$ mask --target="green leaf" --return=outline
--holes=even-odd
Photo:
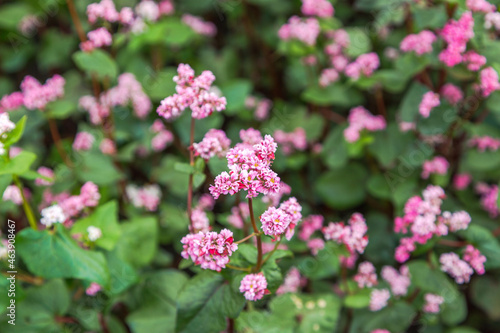
[[[181,173],[190,174],[194,173],[194,167],[187,163],[178,162],[174,164],[174,170],[181,172]]]
[[[337,209],[347,209],[352,208],[362,203],[366,195],[365,185],[367,177],[367,171],[362,165],[355,163],[351,163],[340,169],[339,169],[325,173],[319,177],[315,184],[315,188],[318,194],[328,206]]]
[[[76,170],[78,177],[82,182],[91,181],[98,185],[110,185],[123,178],[123,174],[117,169],[113,163],[112,158],[109,156],[98,153],[89,153],[80,154],[81,158],[81,162],[80,167]]]
[[[107,78],[112,79],[116,78],[118,73],[118,69],[116,64],[114,60],[109,56],[109,54],[99,49],[94,49],[93,51],[89,52],[78,51],[73,54],[73,59],[76,64],[78,68],[84,71],[90,75],[95,75],[101,79]]]
[[[368,149],[383,166],[387,167],[397,159],[405,151],[412,140],[412,133],[401,133],[396,123],[390,123],[384,131],[378,131],[373,133],[374,141],[371,145],[368,146]]]
[[[321,152],[321,156],[325,164],[331,168],[336,168],[343,167],[347,163],[348,159],[348,155],[346,143],[343,136],[343,132],[346,127],[344,126],[337,126],[331,131],[330,131],[324,142],[322,151]]]
[[[27,120],[27,116],[25,115],[16,123],[16,127],[10,132],[8,133],[6,138],[3,142],[5,148],[9,147],[20,140],[24,132],[25,126]]]
[[[245,106],[245,100],[249,95],[252,89],[251,81],[247,80],[236,80],[228,83],[221,87],[222,95],[226,97],[227,101],[227,106],[225,112],[230,115],[233,115],[242,110]]]
[[[116,244],[115,251],[119,258],[134,265],[132,266],[141,267],[147,265],[152,261],[156,253],[158,245],[158,227],[157,218],[150,216],[140,216],[142,217],[137,217],[128,222],[121,224],[122,234],[117,243]]]
[[[302,99],[313,104],[321,106],[327,106],[332,105],[344,107],[351,107],[357,105],[362,104],[364,99],[362,94],[356,90],[348,87],[339,83],[335,83],[325,88],[322,88],[317,85],[307,88],[302,94]]]
[[[114,248],[116,243],[120,237],[122,232],[118,223],[118,205],[116,201],[111,201],[99,207],[90,215],[77,221],[73,226],[71,230],[71,235],[79,234],[87,236],[87,227],[92,226],[100,228],[102,232],[102,237],[96,240],[95,244],[100,247],[110,251]]]
[[[353,57],[357,57],[363,54],[367,53],[371,51],[371,44],[370,40],[368,36],[363,29],[355,27],[350,27],[345,29],[349,36],[350,42],[349,46],[347,48],[346,52],[348,56]]]
[[[285,317],[265,312],[249,311],[245,311],[236,319],[236,326],[237,332],[247,332],[270,333],[294,333],[295,331],[296,322],[293,318]]]
[[[500,319],[500,284],[498,279],[488,276],[479,276],[481,277],[474,278],[471,287],[471,294],[472,302],[484,311],[492,321],[496,321]]]
[[[64,119],[69,117],[77,109],[76,105],[73,101],[67,100],[58,100],[49,104],[47,112],[47,116],[51,118],[58,119]]]
[[[176,68],[168,67],[158,72],[153,72],[148,75],[143,75],[141,83],[144,90],[149,95],[151,99],[155,101],[159,101],[172,94],[175,93],[175,88],[176,84],[173,82],[173,78],[177,73]],[[142,78],[139,75],[138,78]]]
[[[436,7],[424,8],[416,8],[412,10],[415,26],[418,31],[425,29],[435,29],[442,28],[448,20],[446,9],[442,6],[434,6]]]
[[[119,258],[115,252],[106,252],[106,258],[107,262],[110,273],[110,284],[109,293],[112,295],[117,295],[121,293],[130,287],[137,282],[139,277],[136,271],[130,264],[123,260]]]
[[[31,272],[35,275],[47,278],[75,278],[95,282],[103,286],[107,286],[109,282],[109,273],[104,256],[100,253],[83,249],[69,236],[64,227],[60,225],[55,225],[55,231],[44,230],[40,231],[26,228],[17,234],[17,249],[20,256]]]
[[[415,82],[410,87],[406,93],[401,103],[400,109],[401,121],[411,122],[415,121],[419,114],[419,105],[421,101],[423,96],[429,89],[419,83]]]
[[[368,289],[364,289],[360,291],[360,292],[346,296],[344,300],[344,305],[349,308],[356,308],[356,309],[369,307],[370,301],[370,297],[371,291]]]
[[[390,200],[392,196],[391,191],[391,189],[386,179],[383,175],[379,174],[371,175],[367,183],[367,188],[369,193],[375,197],[381,199]]]
[[[16,30],[18,29],[18,25],[22,18],[29,14],[31,14],[32,10],[28,4],[23,2],[15,2],[17,3],[5,4],[0,8],[0,17],[2,17],[2,20],[0,20],[0,27],[7,29]]]
[[[26,151],[22,151],[19,154],[7,162],[0,160],[0,175],[9,174],[21,175],[28,171],[32,163],[36,160],[36,156],[34,153]]]
[[[245,300],[242,294],[234,292],[231,288],[229,284],[224,283],[222,276],[214,272],[204,271],[191,279],[184,287],[181,291],[178,297],[177,302],[178,315],[177,320],[177,332],[216,332],[226,329],[226,317],[236,318],[243,308]]]

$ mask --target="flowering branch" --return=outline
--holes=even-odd
[[[23,187],[23,186],[18,176],[14,174],[13,177],[14,182],[18,188],[19,189],[22,200],[22,205],[30,225],[32,229],[37,230],[37,225],[36,221],[35,216],[24,194]]]
[[[259,272],[262,265],[262,243],[261,236],[257,227],[254,216],[252,198],[248,198],[248,203],[249,207],[250,217],[254,233],[257,233],[257,251],[258,249],[257,263],[254,269],[255,272]]]

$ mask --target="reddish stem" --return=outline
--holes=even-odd
[[[261,236],[257,227],[254,216],[252,198],[248,198],[248,203],[249,207],[250,217],[253,229],[255,233],[258,233],[257,238],[257,248],[258,252],[257,259],[257,263],[254,269],[255,272],[259,272],[262,265],[262,243]]]
[[[74,166],[72,162],[67,155],[62,145],[61,140],[60,134],[58,130],[57,125],[54,119],[50,118],[48,118],[49,127],[50,129],[51,135],[56,146],[56,148],[59,154],[64,162],[68,167],[73,168]]]
[[[189,178],[188,188],[187,205],[187,210],[189,221],[190,228],[190,232],[194,232],[194,230],[192,218],[192,209],[193,187],[193,173],[190,173]],[[193,148],[194,138],[195,122],[195,118],[191,118],[190,137],[189,153],[190,155],[190,165],[194,167],[194,153]]]

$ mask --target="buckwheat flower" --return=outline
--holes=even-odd
[[[307,282],[305,278],[301,277],[300,271],[296,267],[292,267],[288,272],[285,277],[282,285],[277,289],[276,294],[279,295],[287,293],[294,293],[298,292],[300,288],[304,286],[306,282]]]
[[[325,0],[302,0],[302,5],[301,10],[303,14],[309,16],[328,17],[332,17],[334,13],[334,9],[332,5],[329,1]]]
[[[406,132],[411,131],[416,129],[416,124],[413,122],[406,122],[402,121],[398,123],[399,130],[402,132]]]
[[[279,188],[280,189],[276,192],[270,192],[263,196],[262,201],[262,202],[267,204],[270,206],[278,206],[280,202],[282,197],[285,195],[289,195],[291,192],[291,187],[282,181],[280,181]]]
[[[290,240],[294,233],[295,226],[299,223],[302,218],[302,213],[301,215],[302,208],[295,197],[292,197],[282,203],[279,207],[283,211],[290,216],[290,223],[287,229],[286,236],[287,240]]]
[[[79,151],[90,150],[95,140],[94,136],[92,134],[83,131],[76,134],[75,139],[72,146],[74,150]]]
[[[159,18],[160,14],[159,8],[157,4],[153,1],[149,0],[143,0],[138,4],[136,5],[135,10],[136,14],[140,17],[146,21],[155,22]]]
[[[138,17],[136,17],[132,22],[130,25],[130,32],[131,32],[136,35],[139,35],[146,31],[148,28],[148,27],[142,18]]]
[[[58,202],[64,214],[67,218],[70,218],[78,216],[85,208],[86,206],[83,202],[81,197],[76,195],[72,196],[70,196],[62,201]]]
[[[467,245],[466,249],[465,249],[463,257],[464,261],[468,262],[472,268],[476,271],[477,274],[482,275],[485,273],[484,264],[487,260],[485,256],[481,254],[481,252],[473,246],[471,245]]]
[[[443,216],[445,219],[445,223],[449,225],[450,232],[454,232],[467,229],[471,221],[471,216],[465,211],[459,211],[452,214],[448,212],[443,212]]]
[[[16,127],[14,123],[11,121],[10,120],[9,115],[7,112],[5,113],[0,114],[0,138],[4,138],[8,132],[12,131]]]
[[[276,141],[280,145],[284,155],[288,155],[292,153],[296,150],[302,151],[307,148],[307,142],[306,133],[304,129],[299,127],[294,130],[293,132],[287,133],[281,130],[276,130],[274,133],[274,137]]]
[[[100,18],[106,21],[111,22],[116,22],[119,18],[119,14],[116,10],[113,0],[102,0],[98,3],[93,3],[87,6],[87,13],[88,21],[93,24]]]
[[[409,287],[411,283],[409,274],[409,270],[407,266],[402,266],[399,271],[399,272],[394,268],[390,266],[384,266],[381,272],[381,275],[384,280],[388,282],[391,288],[392,294],[396,296],[402,296],[406,295]]]
[[[182,238],[183,250],[180,255],[186,259],[191,259],[195,265],[199,265],[203,269],[208,269],[218,271],[226,267],[227,264],[232,253],[237,250],[238,245],[233,242],[233,233],[227,229],[223,229],[220,233],[210,231],[205,233],[201,232],[194,234],[189,234]]]
[[[213,198],[210,194],[202,194],[198,201],[197,205],[196,207],[201,209],[204,210],[212,210],[215,204],[215,200]]]
[[[90,226],[87,228],[88,236],[89,240],[93,242],[94,242],[100,238],[102,237],[102,232],[100,228],[94,226]]]
[[[339,74],[336,69],[332,68],[327,68],[322,71],[319,80],[319,84],[321,87],[325,87],[335,82],[339,79]]]
[[[366,261],[364,262],[359,264],[357,273],[353,278],[355,282],[357,282],[359,288],[372,287],[378,284],[375,268],[371,262]]]
[[[493,27],[496,31],[500,30],[500,12],[490,12],[492,13],[488,13],[485,15],[485,19],[484,28],[486,29],[490,29]]]
[[[462,61],[462,55],[466,49],[467,43],[474,35],[473,26],[474,28],[474,20],[471,12],[465,12],[458,21],[450,20],[443,28],[440,33],[441,36],[447,44],[447,48],[439,54],[439,59],[449,67],[453,67],[454,66]]]
[[[473,269],[469,265],[468,263],[460,259],[456,253],[451,252],[447,253],[441,255],[439,260],[441,264],[441,270],[449,274],[454,278],[456,283],[461,284],[469,282],[470,277],[473,273]]]
[[[315,256],[317,255],[319,251],[323,249],[325,245],[324,241],[320,238],[312,238],[314,239],[310,239],[307,243],[307,246],[313,255]]]
[[[378,311],[387,306],[387,301],[388,301],[390,297],[390,293],[388,289],[373,289],[370,296],[370,303],[369,307],[371,311]]]
[[[357,81],[361,75],[368,77],[372,75],[375,70],[379,67],[380,63],[377,53],[372,52],[371,53],[363,54],[358,57],[355,61],[348,65],[345,69],[345,75]]]
[[[440,309],[439,306],[444,302],[444,298],[440,296],[435,294],[427,293],[424,297],[426,303],[425,303],[423,307],[423,311],[427,313],[439,313]]]
[[[291,221],[291,216],[281,209],[273,207],[269,207],[260,217],[264,234],[276,237],[281,235],[285,232],[289,225]]]
[[[208,218],[206,214],[202,209],[196,208],[194,210],[193,208],[191,215],[191,219],[193,226],[193,233],[202,232],[204,233],[210,231],[210,223]]]
[[[242,294],[243,292],[246,299],[252,301],[256,301],[262,299],[264,295],[271,293],[267,288],[267,281],[263,273],[258,273],[256,274],[249,274],[244,277],[241,282],[239,289]]]
[[[112,140],[108,138],[104,138],[101,142],[99,148],[103,154],[108,155],[115,155],[117,152],[116,146],[113,140]]]
[[[101,196],[100,195],[99,190],[97,185],[90,181],[88,181],[81,187],[80,194],[80,198],[84,206],[89,207],[93,207],[97,206]]]
[[[174,5],[172,1],[173,0],[163,0],[159,2],[158,6],[160,14],[161,15],[167,16],[172,15],[175,11]]]
[[[183,14],[182,17],[182,22],[187,25],[197,33],[201,35],[212,37],[216,36],[217,30],[217,29],[215,25],[211,22],[204,21],[202,18],[188,14]]]
[[[132,24],[134,21],[134,12],[132,8],[128,7],[124,7],[120,10],[119,15],[119,22],[127,26]]]
[[[101,290],[101,286],[98,284],[94,282],[92,282],[88,288],[86,290],[86,294],[89,296],[94,296]]]
[[[408,52],[413,51],[418,55],[428,54],[432,52],[432,43],[436,40],[436,36],[432,32],[427,30],[424,30],[417,34],[411,34],[405,37],[400,44],[400,50],[404,52]]]
[[[29,75],[24,78],[20,85],[23,97],[25,107],[30,110],[38,109],[43,110],[47,103],[51,102],[64,95],[64,91],[65,79],[59,75],[55,74],[53,77],[48,79],[43,85],[37,80]]]
[[[134,115],[143,120],[150,112],[152,104],[148,96],[143,90],[142,86],[132,73],[123,73],[118,78],[118,85],[110,89],[100,97],[106,106],[113,107],[118,105],[125,106],[131,104],[134,111]]]
[[[369,131],[373,131],[382,130],[386,128],[386,122],[382,115],[374,116],[367,110],[363,106],[359,106],[351,109],[348,118],[349,125],[344,131],[344,136],[347,141],[352,143],[359,140],[361,131],[365,130]]]
[[[499,193],[497,185],[489,186],[485,184],[483,191],[478,191],[481,195],[481,205],[489,214],[490,218],[496,218],[500,213],[499,208],[497,204],[498,198],[498,193]]]
[[[41,213],[41,217],[42,215],[40,222],[48,228],[49,227],[56,223],[63,223],[66,219],[66,217],[62,209],[59,205],[56,204],[42,210]]]
[[[445,98],[451,105],[455,105],[462,101],[464,96],[462,90],[458,87],[450,83],[446,83],[448,84],[443,85],[440,92],[443,98]]]
[[[352,258],[357,253],[362,254],[368,243],[368,237],[366,236],[367,228],[366,223],[363,217],[360,213],[354,213],[349,220],[347,226],[342,222],[335,223],[331,222],[327,226],[322,228],[322,231],[326,240],[332,240],[340,244],[344,244],[350,253]]]
[[[421,102],[419,105],[419,112],[424,118],[428,118],[429,117],[432,110],[434,108],[440,105],[439,94],[429,91],[424,94]]]
[[[88,96],[82,96],[79,100],[79,106],[88,112],[90,116],[91,123],[95,125],[101,124],[105,118],[109,116],[110,112],[110,106],[106,105],[101,101],[101,97],[98,101],[95,97],[87,95]]]
[[[4,95],[0,100],[0,114],[4,113],[5,112],[15,110],[24,105],[24,97],[22,93],[20,92],[14,92],[8,95]]]
[[[425,161],[422,168],[423,168],[421,175],[422,178],[425,179],[429,178],[430,175],[433,174],[445,175],[448,171],[449,166],[449,162],[443,157],[441,156],[436,156],[431,160]]]
[[[22,198],[21,193],[18,187],[14,185],[10,185],[8,186],[7,186],[3,193],[2,200],[5,201],[11,201],[15,204],[17,205],[21,205],[23,203],[23,199]],[[26,187],[24,190],[25,197],[26,197],[28,193]]]
[[[199,156],[204,159],[207,160],[217,155],[219,158],[224,157],[230,146],[231,140],[227,138],[226,133],[222,130],[214,129],[210,129],[205,135],[203,139],[200,143],[194,143],[193,147],[195,154],[195,156]]]
[[[255,119],[260,120],[260,121],[265,120],[268,116],[273,104],[272,101],[266,98],[262,98],[257,104],[254,113]]]
[[[466,3],[467,8],[474,12],[476,12],[491,13],[496,11],[496,6],[492,4],[485,0],[467,0]]]
[[[466,189],[469,185],[472,179],[471,175],[467,173],[462,173],[460,174],[456,174],[453,179],[453,185],[456,190],[462,190]]]
[[[91,31],[87,34],[88,38],[92,43],[93,47],[98,48],[105,46],[110,46],[112,43],[112,36],[106,28],[101,27],[95,30]]]
[[[232,207],[231,212],[231,213],[228,217],[228,223],[235,227],[241,230],[244,226],[245,220],[247,220],[249,216],[250,216],[248,203],[244,202],[243,202],[238,205],[239,206]]]
[[[395,260],[401,263],[406,262],[410,257],[410,255],[416,248],[414,240],[411,238],[402,238],[400,241],[400,245],[396,248],[395,253]]]
[[[467,51],[463,56],[463,61],[466,65],[467,63],[467,68],[472,71],[478,71],[482,66],[486,64],[486,57],[483,56],[473,51]]]
[[[239,133],[240,139],[242,140],[243,144],[252,146],[256,144],[257,144],[263,140],[263,138],[261,134],[258,130],[252,128],[246,129],[248,130],[241,129]]]
[[[316,56],[312,55],[307,55],[309,56],[302,57],[301,60],[304,65],[308,66],[312,66],[316,65],[318,61]]]
[[[53,170],[49,168],[45,167],[41,166],[43,167],[38,168],[37,172],[43,176],[48,178],[51,180],[47,180],[42,178],[36,178],[35,181],[35,185],[40,186],[49,186],[53,184],[55,176]]]
[[[151,142],[152,149],[157,152],[162,151],[172,142],[173,142],[174,138],[173,134],[170,131],[166,130],[162,130],[156,134],[153,138]]]
[[[373,330],[369,333],[391,333],[390,331],[383,329],[376,329],[374,330]]]
[[[497,151],[500,147],[500,139],[498,139],[488,136],[483,136],[481,137],[477,136],[472,138],[469,142],[469,146],[473,147],[476,146],[480,152],[485,152],[486,150]]]
[[[311,215],[307,217],[306,217],[302,223],[301,225],[301,229],[298,238],[304,241],[308,240],[313,235],[315,231],[320,230],[322,229],[324,219],[323,216],[319,215]]]
[[[320,32],[320,28],[318,20],[314,18],[308,18],[303,20],[297,16],[293,16],[289,18],[289,22],[285,24],[279,29],[278,34],[279,38],[285,41],[296,39],[310,46],[316,45],[316,40]]]
[[[29,38],[32,37],[43,24],[42,20],[36,15],[28,14],[30,15],[27,15],[23,16],[18,25],[18,28],[21,33],[25,36]]]
[[[134,185],[128,185],[125,192],[127,196],[133,205],[138,208],[145,208],[150,211],[155,211],[160,201],[161,195],[161,191],[158,185],[155,184],[151,185],[147,185],[141,188]]]

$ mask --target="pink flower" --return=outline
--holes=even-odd
[[[94,136],[91,134],[87,132],[80,132],[76,134],[75,139],[72,146],[74,150],[79,151],[90,150],[95,140]]]
[[[423,165],[423,169],[421,175],[422,178],[425,179],[429,178],[430,175],[433,174],[445,175],[448,171],[449,165],[449,163],[444,157],[440,156],[436,156],[431,160],[425,161]]]
[[[485,256],[481,254],[481,252],[473,246],[471,245],[467,245],[467,246],[464,253],[463,259],[470,264],[471,267],[475,270],[477,274],[482,275],[485,273],[484,264],[487,260]]]
[[[209,231],[210,231],[210,223],[208,218],[206,214],[202,209],[196,208],[192,211],[191,218],[193,226],[193,231],[194,233],[201,232],[205,233]]]
[[[321,229],[323,225],[324,218],[320,215],[311,215],[304,219],[304,220],[302,224],[301,225],[301,230],[298,237],[302,240],[304,241],[308,240],[312,236],[314,232]]]
[[[53,170],[49,168],[45,167],[41,166],[43,167],[38,168],[37,172],[43,176],[52,180],[46,180],[42,178],[39,178],[35,179],[35,184],[39,186],[49,186],[53,184],[55,176]]]
[[[291,222],[291,218],[289,214],[282,210],[274,207],[269,207],[260,217],[261,222],[263,231],[265,235],[269,235],[275,237],[279,236],[285,232]]]
[[[279,208],[289,215],[290,219],[290,223],[286,231],[286,236],[287,240],[290,240],[294,234],[295,227],[302,218],[302,213],[301,215],[302,208],[295,197],[291,197],[280,205]]]
[[[236,249],[237,251],[238,245],[233,242],[233,233],[227,229],[223,229],[220,233],[210,231],[208,232],[201,232],[194,234],[189,234],[182,238],[183,250],[181,253],[182,257],[186,259],[191,259],[195,265],[200,265],[202,269],[208,269],[217,271],[221,271],[229,261],[229,258]]]
[[[105,46],[110,46],[112,43],[112,37],[108,30],[105,28],[98,28],[98,29],[91,31],[87,34],[89,40],[94,48],[99,48]]]
[[[90,296],[94,296],[101,290],[101,286],[98,284],[94,282],[92,282],[88,288],[86,290],[86,294]]]
[[[427,313],[439,313],[440,309],[439,306],[444,302],[444,298],[438,295],[427,293],[424,297],[426,302],[423,307],[423,311]]]
[[[355,282],[357,282],[359,288],[370,287],[376,286],[378,282],[376,273],[375,268],[371,262],[366,261],[364,262],[359,264],[357,273],[353,278]]]
[[[126,26],[127,26],[131,25],[134,21],[134,13],[131,7],[124,7],[120,10],[119,15],[119,21]]]
[[[161,130],[154,136],[151,142],[152,149],[157,152],[164,150],[167,146],[169,144],[174,141],[174,137],[173,135],[170,131],[166,130]]]
[[[409,287],[411,283],[409,273],[408,267],[403,265],[400,269],[399,272],[394,268],[390,266],[384,266],[381,272],[381,275],[384,280],[388,282],[391,288],[392,294],[396,296],[402,296],[406,295]]]
[[[491,13],[496,11],[496,6],[492,4],[485,0],[466,0],[466,5],[471,11],[476,12]]]
[[[445,224],[449,225],[450,232],[454,232],[467,229],[471,221],[471,216],[465,211],[459,211],[452,214],[449,212],[443,212],[442,217]]]
[[[388,289],[373,289],[371,293],[370,299],[370,303],[369,307],[371,311],[378,311],[387,306],[387,301],[388,301],[390,297],[390,293]]]
[[[230,146],[231,142],[227,137],[224,131],[215,129],[210,129],[205,135],[203,139],[200,143],[194,143],[193,145],[195,156],[199,156],[206,160],[208,160],[213,157],[216,156],[220,158],[224,157]]]
[[[442,86],[440,93],[451,105],[455,105],[459,102],[463,100],[463,93],[460,88],[450,83],[448,83]]]
[[[284,279],[283,283],[278,289],[276,292],[277,296],[286,293],[294,293],[298,292],[300,288],[304,286],[307,281],[303,278],[301,276],[299,271],[296,267],[292,267],[287,274]]]
[[[383,329],[377,329],[370,332],[371,333],[391,333],[390,331]]]
[[[360,137],[360,132],[365,129],[369,131],[373,131],[382,130],[386,128],[386,122],[382,115],[374,116],[367,110],[361,106],[357,106],[359,107],[352,108],[348,117],[349,127],[344,130],[344,136],[347,141],[352,143],[357,141]]]
[[[106,21],[111,22],[115,22],[119,19],[119,15],[112,0],[101,0],[100,3],[93,3],[87,6],[87,11],[88,21],[93,24],[97,21],[97,19],[101,18]]]
[[[345,69],[345,75],[355,80],[359,79],[361,74],[367,77],[371,76],[375,70],[379,67],[380,63],[377,53],[372,52],[371,53],[363,54],[358,57],[355,61],[348,65]]]
[[[28,75],[23,80],[20,85],[22,93],[25,107],[30,110],[38,109],[43,110],[47,103],[54,101],[64,95],[64,91],[65,79],[57,74],[47,80],[44,85],[41,85],[38,80]]]
[[[23,105],[24,103],[24,97],[22,93],[20,92],[14,92],[9,95],[6,95],[1,98],[0,103],[0,114],[5,112],[10,111],[17,109]]]
[[[465,12],[458,21],[451,20],[445,25],[440,34],[447,44],[447,48],[440,53],[439,59],[449,67],[453,67],[454,66],[462,61],[462,54],[465,52],[468,40],[474,36],[473,26],[474,28],[474,21],[471,12]]]
[[[456,283],[461,284],[469,282],[470,277],[473,273],[473,269],[469,265],[468,263],[460,259],[458,255],[452,252],[446,253],[441,255],[439,260],[441,264],[441,270],[451,275],[455,279]]]
[[[481,137],[477,136],[472,138],[469,142],[469,146],[473,147],[476,146],[480,152],[484,152],[487,150],[493,151],[497,151],[500,147],[500,139],[497,139],[489,136],[485,136]]]
[[[168,16],[173,14],[175,10],[174,5],[172,0],[163,0],[158,4],[160,15],[163,15]]]
[[[228,223],[235,227],[241,230],[244,226],[245,220],[247,220],[250,215],[248,203],[244,202],[243,202],[238,205],[239,206],[232,207],[231,211],[231,215],[228,216]]]
[[[320,28],[318,20],[314,18],[308,18],[303,20],[297,16],[292,16],[289,20],[287,24],[285,24],[279,29],[278,34],[279,38],[285,41],[296,39],[310,46],[316,45],[316,40],[320,32]]]
[[[352,257],[357,253],[362,254],[368,243],[368,236],[366,235],[367,229],[366,223],[363,217],[360,213],[354,213],[349,220],[347,226],[342,222],[334,223],[330,222],[327,227],[323,227],[322,231],[326,240],[332,240],[340,244],[344,244]]]
[[[279,190],[276,192],[270,192],[267,194],[263,196],[262,201],[263,202],[271,206],[277,206],[281,200],[281,198],[285,195],[289,195],[291,192],[291,187],[282,181],[281,181],[279,185]]]
[[[255,274],[249,274],[244,277],[241,282],[239,290],[242,292],[247,300],[254,301],[262,299],[264,295],[271,293],[267,288],[267,282],[265,277],[262,272]]]
[[[159,7],[158,6],[154,1],[150,0],[143,0],[138,4],[136,5],[135,10],[136,14],[141,18],[146,21],[152,22],[156,22],[158,19],[160,15]]]
[[[485,19],[484,28],[487,29],[495,28],[496,31],[500,30],[500,12],[490,12],[492,13],[488,13],[485,15]]]
[[[22,198],[21,193],[18,187],[14,185],[8,185],[4,191],[2,198],[3,201],[11,201],[15,204],[17,205],[21,205],[23,203],[23,199]],[[24,189],[25,193],[28,189]]]
[[[463,62],[467,64],[467,68],[472,71],[478,71],[482,66],[486,64],[486,57],[483,56],[473,51],[467,51],[463,56]]]
[[[498,198],[498,193],[499,193],[497,185],[492,185],[491,187],[486,184],[482,184],[484,188],[480,191],[478,191],[481,195],[481,205],[489,214],[490,218],[496,218],[500,213],[499,208],[497,204]]]
[[[294,130],[293,132],[287,133],[281,130],[277,130],[274,132],[274,136],[277,143],[281,145],[284,154],[288,155],[294,152],[295,149],[301,151],[305,150],[307,147],[307,142],[306,133],[304,129],[299,127]]]
[[[84,206],[89,207],[93,207],[97,206],[100,199],[100,194],[98,188],[99,187],[92,182],[88,181],[81,188],[80,197],[82,202]]]
[[[108,138],[104,138],[101,142],[100,146],[99,147],[102,153],[108,155],[115,155],[117,151],[114,141]]]
[[[161,195],[161,191],[159,186],[155,184],[151,185],[147,185],[141,188],[133,185],[128,185],[126,188],[126,192],[127,196],[135,207],[139,208],[143,207],[150,211],[155,211],[160,201]]]
[[[177,93],[162,100],[160,105],[157,109],[158,114],[168,120],[176,118],[188,107],[191,109],[193,118],[198,119],[206,118],[215,111],[219,112],[225,109],[226,105],[226,101],[225,97],[220,97],[213,92],[209,91],[215,78],[212,72],[206,70],[196,78],[193,70],[189,65],[183,64],[178,65],[178,75],[173,78],[176,83],[176,89]]]
[[[241,129],[239,133],[240,138],[245,146],[246,145],[252,146],[259,143],[259,142],[263,140],[263,138],[261,134],[258,130],[251,128],[246,129],[248,130]]]
[[[319,79],[319,84],[321,87],[325,87],[335,82],[339,79],[339,75],[336,69],[332,68],[328,68],[323,70]]]
[[[429,91],[424,94],[421,102],[419,106],[419,112],[424,118],[428,118],[432,109],[440,105],[440,103],[439,94]]]
[[[332,5],[329,1],[325,0],[302,0],[302,5],[301,10],[303,14],[309,16],[328,17],[332,17],[334,13],[334,9]]]
[[[436,36],[432,32],[427,30],[424,30],[417,34],[411,34],[405,37],[401,43],[400,46],[401,51],[406,52],[414,51],[417,55],[421,55],[432,52],[432,43],[436,40]]]
[[[307,243],[307,246],[310,250],[313,255],[315,256],[317,255],[319,251],[323,249],[325,245],[324,241],[320,238],[312,238],[314,239],[310,239]]]
[[[454,178],[453,179],[453,185],[455,189],[459,190],[463,190],[467,188],[470,183],[472,179],[472,177],[467,173],[463,173],[461,174],[456,174]]]
[[[215,204],[215,200],[213,198],[210,194],[203,194],[199,199],[196,207],[205,210],[212,210]]]
[[[216,27],[213,23],[204,21],[202,18],[188,14],[183,14],[182,18],[182,22],[189,26],[190,27],[196,32],[201,35],[203,35],[211,37],[215,36],[217,32],[217,28]]]

